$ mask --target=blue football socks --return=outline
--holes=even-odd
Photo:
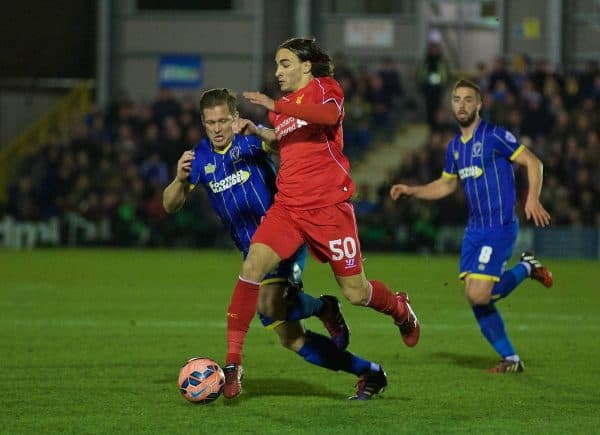
[[[291,321],[299,320],[308,318],[312,316],[318,316],[322,311],[324,307],[324,302],[319,298],[314,297],[301,291],[297,291],[294,293],[288,295],[289,306],[286,318],[286,320]]]
[[[337,348],[331,339],[319,334],[307,330],[305,343],[298,353],[301,356],[308,362],[335,371],[341,370],[359,376],[375,366],[375,370],[379,370],[379,366],[361,358],[345,350],[341,350]]]
[[[500,281],[495,284],[492,290],[492,296],[493,300],[496,300],[507,297],[523,280],[529,276],[529,271],[523,263],[519,263],[511,269],[504,272],[500,278]]]
[[[496,351],[502,358],[504,358],[515,355],[516,353],[511,342],[506,333],[503,319],[492,301],[487,305],[476,305],[472,307],[473,312],[480,326],[481,332]]]

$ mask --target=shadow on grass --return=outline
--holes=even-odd
[[[492,358],[477,355],[470,355],[447,352],[439,352],[430,354],[430,357],[434,360],[449,363],[463,367],[477,370],[490,368],[496,361]]]
[[[339,392],[335,392],[324,387],[322,385],[305,382],[296,379],[282,378],[257,378],[253,377],[252,379],[245,379],[243,385],[243,391],[241,395],[234,399],[225,401],[227,405],[232,406],[248,400],[264,398],[266,396],[294,396],[305,397],[309,396],[330,398],[333,399],[339,399],[345,397]]]

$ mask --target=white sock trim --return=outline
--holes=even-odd
[[[368,281],[369,291],[369,296],[364,306],[369,306],[369,305],[371,301],[373,292],[373,288],[371,282]]]
[[[260,283],[249,280],[244,278],[240,276],[239,275],[239,280],[244,282],[246,283],[253,284],[259,286],[260,286]]]

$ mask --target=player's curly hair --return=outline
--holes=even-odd
[[[235,94],[230,90],[226,88],[217,88],[213,89],[209,89],[203,93],[200,99],[200,112],[203,116],[203,110],[207,108],[211,108],[223,104],[227,104],[230,114],[234,115],[237,111],[237,99]]]
[[[294,53],[302,62],[307,61],[311,61],[311,74],[315,77],[333,76],[334,66],[332,59],[326,51],[318,45],[315,38],[291,38],[279,45],[278,49],[287,49]]]

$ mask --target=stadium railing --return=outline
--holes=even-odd
[[[51,135],[63,136],[72,119],[77,116],[82,117],[88,112],[92,101],[92,91],[94,84],[93,80],[84,80],[56,103],[48,112],[20,134],[11,142],[0,148],[0,203],[6,202],[11,173],[11,168],[15,168],[17,164],[29,149],[34,146],[45,144]]]

